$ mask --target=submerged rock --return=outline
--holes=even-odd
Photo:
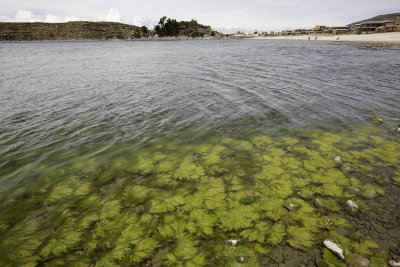
[[[324,224],[327,226],[331,226],[332,224],[332,222],[330,218],[326,216],[324,216],[323,219]]]
[[[323,243],[325,246],[326,247],[333,253],[343,260],[345,259],[345,257],[343,253],[343,249],[331,239],[325,239]]]
[[[230,239],[228,240],[224,243],[230,246],[235,246],[241,243],[243,241],[240,239]]]
[[[319,208],[323,208],[324,206],[323,200],[319,198],[316,198],[313,202],[316,207]]]
[[[295,204],[291,203],[290,202],[287,206],[286,204],[286,207],[288,210],[293,212],[294,211],[298,210],[299,206]]]
[[[347,189],[346,187],[347,191],[353,194],[357,194],[356,195],[360,194],[360,189],[353,187],[347,187]]]
[[[235,258],[238,263],[243,263],[247,262],[247,258],[243,256],[238,256]]]
[[[346,209],[347,209],[349,213],[353,214],[353,215],[357,213],[359,209],[359,207],[354,201],[350,200],[349,199],[346,203]]]
[[[354,169],[349,166],[344,166],[340,169],[342,169],[342,171],[349,173],[353,173],[356,171]]]
[[[371,188],[366,189],[363,193],[363,197],[367,199],[373,199],[377,197],[378,196],[375,190]]]
[[[337,164],[341,164],[342,162],[341,158],[338,156],[334,158],[334,162]]]
[[[246,190],[244,191],[246,198],[251,199],[255,197],[256,193],[256,191],[252,190]]]
[[[349,266],[350,267],[368,267],[369,265],[369,261],[368,259],[361,256],[357,254],[350,254],[346,256],[346,260],[345,261]]]
[[[373,123],[376,124],[382,124],[383,122],[383,118],[375,116],[374,116],[372,120]]]
[[[400,262],[397,262],[393,260],[391,260],[388,262],[390,266],[395,267],[400,267]]]

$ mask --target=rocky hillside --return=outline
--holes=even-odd
[[[130,25],[126,24],[110,22],[94,22],[81,21],[77,22],[57,23],[0,23],[0,41],[30,41],[53,40],[99,40],[122,39],[127,39],[145,37],[147,36],[147,28]]]
[[[347,26],[351,26],[353,25],[362,23],[368,21],[377,21],[390,20],[394,21],[396,20],[396,16],[400,16],[400,13],[393,13],[391,14],[379,15],[371,18],[355,22],[352,23]]]

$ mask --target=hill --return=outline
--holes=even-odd
[[[138,38],[147,36],[147,28],[125,24],[112,22],[99,22],[77,21],[78,22],[56,23],[0,23],[0,40],[5,41],[31,41],[54,40],[98,40],[125,39]]]
[[[154,27],[154,31],[158,36],[163,37],[177,37],[182,36],[195,38],[197,37],[214,36],[218,36],[223,35],[216,31],[212,30],[210,26],[199,24],[196,20],[192,19],[191,21],[178,21],[175,19],[168,18],[165,16],[160,19],[159,24]]]
[[[379,15],[371,18],[355,22],[351,23],[348,25],[346,26],[353,26],[353,25],[362,23],[368,21],[377,21],[390,20],[394,21],[396,20],[396,16],[400,16],[400,13],[393,13],[391,14]]]

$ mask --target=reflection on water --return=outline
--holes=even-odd
[[[318,248],[321,259],[333,266],[344,265],[340,259],[319,245],[324,238],[332,237],[349,253],[356,253],[369,259],[371,266],[384,266],[389,258],[386,243],[361,233],[348,219],[345,202],[350,198],[360,207],[356,217],[364,220],[371,209],[367,202],[384,195],[386,186],[399,184],[400,143],[393,130],[398,117],[400,77],[396,73],[400,57],[397,51],[373,51],[360,48],[302,42],[247,41],[43,43],[0,44],[2,58],[0,108],[0,262],[6,265],[40,264],[59,265],[97,264],[101,266],[124,266],[165,263],[172,266],[232,265],[257,266],[280,244],[302,251]],[[367,126],[373,114],[384,115],[384,125]],[[242,240],[236,247],[225,243],[231,238]]]

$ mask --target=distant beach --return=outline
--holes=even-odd
[[[320,41],[341,42],[345,44],[352,45],[359,45],[372,48],[381,49],[400,49],[400,32],[391,32],[389,33],[384,33],[362,34],[361,35],[355,34],[331,35],[308,35],[286,36],[262,37],[256,37],[253,39],[270,40],[304,40],[308,41],[310,36],[310,41]],[[314,38],[317,37],[317,39]]]

